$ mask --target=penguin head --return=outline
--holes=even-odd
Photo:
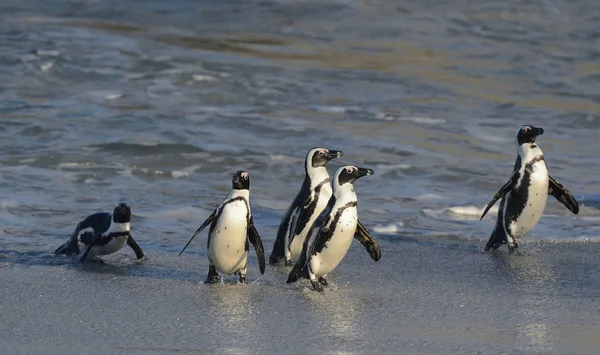
[[[518,129],[516,137],[517,145],[521,145],[527,143],[534,143],[537,136],[544,134],[544,129],[530,125],[523,125]]]
[[[343,152],[338,150],[331,150],[324,148],[317,147],[311,149],[308,153],[306,159],[306,167],[308,168],[309,166],[313,168],[322,167],[326,167],[328,162],[333,159],[343,156]]]
[[[250,186],[250,177],[247,171],[241,170],[240,170],[235,173],[234,174],[232,180],[232,188],[236,190],[249,190]]]
[[[129,206],[125,203],[120,203],[115,206],[112,216],[112,218],[114,223],[126,223],[130,222],[131,216],[131,211]]]
[[[352,165],[347,165],[339,167],[337,171],[335,177],[336,175],[336,181],[339,186],[341,186],[347,183],[353,184],[359,178],[364,176],[373,175],[374,173],[373,169],[362,168]]]

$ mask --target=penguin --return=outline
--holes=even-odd
[[[517,240],[529,232],[538,222],[544,210],[548,194],[552,195],[574,214],[578,214],[579,208],[577,201],[567,189],[558,181],[549,175],[548,169],[541,149],[536,143],[536,137],[544,133],[544,129],[530,125],[523,125],[517,130],[516,139],[518,154],[512,174],[508,181],[493,197],[485,209],[480,219],[481,220],[498,199],[502,198],[500,204],[495,227],[485,247],[485,251],[494,250],[506,243],[510,251],[516,251],[518,247]]]
[[[326,168],[329,161],[343,156],[343,152],[338,150],[330,150],[323,148],[317,147],[309,150],[305,159],[305,177],[299,193],[284,214],[278,229],[276,240],[269,258],[269,264],[278,264],[283,258],[286,266],[291,264],[291,259],[298,256],[301,252],[304,241],[311,225],[326,206],[332,194],[329,175]]]
[[[265,267],[265,259],[262,241],[254,225],[249,202],[250,177],[247,171],[239,170],[232,177],[232,191],[195,232],[179,254],[180,256],[191,242],[206,226],[210,224],[207,244],[209,264],[209,269],[205,284],[213,284],[219,282],[218,272],[228,275],[239,274],[239,283],[246,283],[247,264],[249,247],[249,241],[253,245],[258,259],[260,272],[264,275]]]
[[[129,206],[124,203],[119,203],[115,207],[112,213],[101,212],[90,215],[82,221],[78,223],[69,240],[55,250],[54,255],[62,254],[71,255],[82,253],[79,259],[81,263],[85,262],[88,257],[91,261],[104,262],[97,257],[114,253],[119,250],[126,244],[135,252],[137,259],[143,258],[144,254],[142,250],[131,235],[130,230],[131,211]]]
[[[373,260],[379,261],[381,257],[381,252],[378,244],[358,219],[357,204],[357,198],[353,184],[358,178],[374,174],[372,169],[360,168],[353,165],[347,165],[339,168],[334,175],[333,190],[333,196],[329,199],[328,203],[309,230],[309,237],[305,240],[300,257],[291,271],[287,280],[288,284],[295,282],[300,278],[308,278],[316,291],[322,292],[328,284],[325,277],[330,272],[339,264],[346,254],[351,244],[353,238],[357,239],[365,248]]]

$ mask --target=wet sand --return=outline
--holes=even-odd
[[[136,263],[126,249],[107,259],[107,264],[79,266],[65,258],[54,258],[45,252],[0,252],[0,354],[199,354],[315,353],[334,354],[367,354],[371,353],[466,354],[594,354],[600,347],[600,279],[597,260],[600,250],[598,243],[531,243],[523,246],[521,255],[512,255],[505,251],[484,254],[479,241],[433,240],[378,236],[383,252],[381,263],[373,263],[358,243],[354,243],[348,256],[330,276],[332,288],[321,294],[310,290],[308,281],[286,286],[287,267],[268,267],[264,276],[259,277],[255,258],[251,259],[248,285],[238,285],[234,277],[226,277],[222,285],[209,286],[202,284],[207,268],[206,256],[202,252],[176,257],[170,253],[150,252],[147,260]]]

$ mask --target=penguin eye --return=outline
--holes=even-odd
[[[349,168],[346,168],[347,173],[349,173],[349,174],[353,172],[353,168],[351,167],[347,167]]]
[[[526,126],[522,128],[522,132],[525,133],[526,133],[531,130],[531,127],[527,126]]]
[[[324,151],[320,150],[319,153],[320,156],[323,156],[325,154]]]

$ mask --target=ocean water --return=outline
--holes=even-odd
[[[331,1],[212,1],[10,0],[0,2],[0,352],[4,354],[135,354],[374,353],[591,354],[600,352],[600,158],[600,4],[593,1]],[[357,242],[330,278],[333,288],[321,294],[311,291],[307,282],[286,286],[288,267],[269,267],[262,277],[251,253],[248,286],[237,285],[233,277],[211,288],[202,284],[208,268],[204,232],[180,258],[176,255],[196,229],[228,193],[232,172],[247,168],[252,178],[251,207],[268,256],[282,215],[302,184],[304,154],[315,145],[344,151],[344,157],[331,162],[330,173],[343,163],[373,168],[376,174],[357,181],[359,219],[380,243],[383,259],[375,264]],[[573,215],[551,196],[539,224],[521,243],[521,255],[482,252],[494,224],[497,206],[480,222],[482,209],[510,176],[516,155],[514,134],[522,123],[545,128],[538,140],[551,172],[580,201],[580,214]],[[132,234],[148,256],[140,263],[128,248],[106,258],[107,264],[80,266],[65,258],[53,258],[52,251],[67,239],[77,222],[93,212],[110,211],[117,202],[127,202],[132,208]]]

